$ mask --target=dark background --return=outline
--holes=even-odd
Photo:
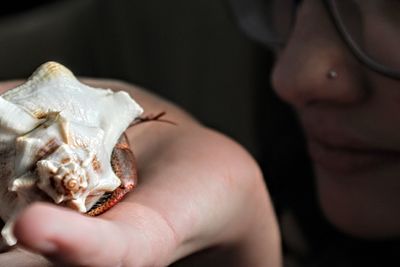
[[[205,124],[229,135],[242,144],[256,157],[259,153],[258,137],[256,128],[260,121],[259,111],[262,107],[263,88],[268,81],[269,57],[267,53],[246,39],[237,28],[229,8],[227,0],[206,0],[196,1],[174,0],[148,0],[144,1],[122,0],[69,0],[64,1],[36,1],[30,4],[12,4],[0,12],[0,79],[26,78],[41,64],[50,60],[58,61],[72,70],[76,75],[120,79],[138,85],[157,93],[185,108]]]

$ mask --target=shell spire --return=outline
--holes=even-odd
[[[56,76],[66,77],[75,78],[74,74],[67,68],[61,64],[54,61],[50,61],[45,63],[38,67],[34,73],[30,76],[29,80],[42,79],[44,79]]]

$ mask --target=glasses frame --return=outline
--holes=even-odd
[[[231,8],[235,17],[239,27],[252,39],[274,50],[283,46],[283,43],[275,38],[263,21],[260,22],[260,18],[256,16],[252,16],[252,12],[262,6],[262,0],[255,0],[247,2],[247,0],[230,0]],[[348,48],[359,62],[367,67],[371,70],[382,75],[393,79],[400,80],[400,70],[391,68],[378,62],[365,53],[355,41],[347,30],[345,25],[340,15],[337,5],[336,0],[322,0],[323,3],[339,35]]]
[[[358,60],[360,62],[365,65],[370,69],[382,75],[398,80],[400,80],[400,71],[379,63],[366,54],[354,40],[347,30],[342,19],[341,18],[338,10],[336,0],[323,0],[323,1],[334,24],[336,28],[344,42],[346,44],[353,54]]]

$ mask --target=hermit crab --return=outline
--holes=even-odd
[[[4,243],[10,246],[17,243],[11,231],[17,213],[34,201],[50,201],[92,216],[100,214],[112,207],[129,191],[136,185],[137,177],[134,158],[124,132],[144,111],[126,92],[114,92],[108,89],[93,88],[80,82],[67,68],[55,62],[47,62],[39,67],[25,83],[2,94],[0,100],[0,217],[5,224],[1,232]]]

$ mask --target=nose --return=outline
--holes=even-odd
[[[367,92],[363,83],[361,67],[342,41],[338,35],[327,13],[322,6],[316,7],[309,7],[305,5],[298,11],[296,24],[289,40],[285,48],[279,53],[277,62],[272,75],[272,83],[275,91],[283,100],[298,108],[314,104],[339,105],[351,105],[364,100]],[[304,0],[304,5],[308,2]]]

